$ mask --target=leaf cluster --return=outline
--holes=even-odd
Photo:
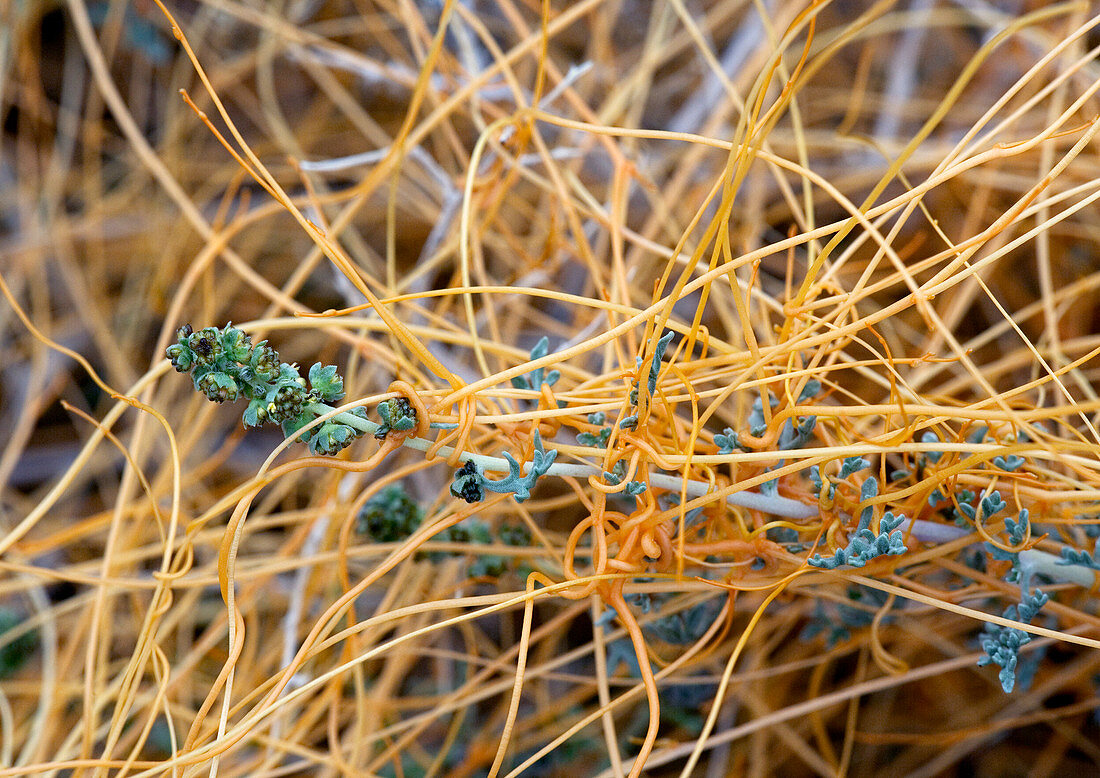
[[[814,493],[820,496],[822,491],[825,487],[826,479],[828,482],[828,499],[832,499],[835,495],[838,483],[846,479],[851,475],[869,467],[871,462],[859,456],[854,456],[843,459],[840,470],[835,479],[831,478],[827,479],[821,477],[820,466],[816,465],[810,466],[809,477],[814,489]]]
[[[986,623],[981,644],[985,655],[978,660],[978,666],[995,664],[1001,667],[999,677],[1004,693],[1010,693],[1016,685],[1019,648],[1031,641],[1030,635],[1018,628]],[[1032,571],[1021,564],[1019,552],[1006,551],[987,542],[985,546],[995,560],[1011,561],[1012,567],[1005,577],[1006,581],[1019,583],[1021,590],[1021,602],[1007,607],[1002,613],[1003,617],[1029,624],[1049,599],[1049,595],[1037,588],[1031,590]],[[1029,524],[1029,511],[1023,508],[1015,521],[1012,517],[1006,518],[1005,525],[1010,544],[1015,547],[1022,546],[1028,536]],[[994,491],[982,499],[982,513],[987,517],[1003,509],[1005,505],[998,492]]]
[[[998,676],[1005,694],[1011,693],[1015,687],[1019,648],[1031,641],[1030,635],[1022,630],[997,624],[987,623],[981,645],[986,654],[978,660],[978,666],[996,664],[1002,668]],[[1024,595],[1019,605],[1010,605],[1003,612],[1004,618],[1016,620],[1029,624],[1049,599],[1049,595],[1036,588],[1033,592]]]
[[[269,422],[280,424],[285,435],[289,437],[331,409],[320,404],[335,402],[344,397],[343,382],[335,366],[316,363],[310,368],[308,384],[299,374],[297,365],[283,362],[277,351],[265,341],[253,345],[248,334],[228,323],[224,328],[207,327],[195,332],[188,324],[177,330],[177,342],[167,348],[166,353],[176,371],[191,374],[195,388],[212,401],[219,403],[243,398],[249,400],[243,415],[244,426],[253,427]],[[364,433],[350,421],[367,418],[362,408],[355,408],[300,434],[300,439],[308,444],[314,454],[335,455]]]
[[[526,374],[512,378],[511,382],[514,388],[538,391],[543,384],[551,386],[560,378],[560,371],[552,370],[547,373],[544,368],[540,367]],[[548,337],[543,336],[530,351],[530,360],[535,360],[547,356],[549,345]]]
[[[549,470],[557,455],[557,450],[546,451],[542,443],[540,434],[537,429],[533,432],[534,450],[528,473],[524,476],[522,467],[509,452],[504,452],[503,456],[508,461],[510,472],[506,477],[496,480],[487,478],[474,460],[470,460],[456,473],[450,489],[452,496],[459,497],[471,504],[483,500],[485,491],[503,494],[513,493],[518,503],[530,498],[530,492],[539,478]]]
[[[890,512],[886,512],[880,522],[880,530],[878,535],[868,528],[858,530],[845,548],[838,549],[833,555],[826,557],[816,554],[807,561],[809,565],[824,569],[835,569],[843,565],[862,567],[875,558],[890,555],[902,555],[908,550],[904,543],[902,531],[898,528],[905,518],[901,515],[895,516]]]
[[[396,484],[385,488],[368,500],[360,511],[357,520],[357,530],[379,543],[397,543],[405,540],[421,527],[424,517],[424,509],[410,496],[402,485]],[[530,545],[531,536],[525,528],[519,525],[504,525],[498,531],[495,538],[488,524],[477,517],[469,517],[458,524],[440,531],[432,539],[439,542],[488,545],[498,541],[506,545],[525,547]],[[473,578],[498,577],[511,568],[512,558],[503,555],[481,554],[474,557],[467,569],[467,574]],[[454,556],[453,552],[421,552],[416,558],[438,561]]]

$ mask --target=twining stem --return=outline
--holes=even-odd
[[[818,508],[793,499],[745,490],[728,495],[726,500],[729,504],[788,518],[805,519],[818,515]],[[550,467],[546,474],[562,477],[585,478],[603,473],[602,469],[592,465],[559,463],[555,462]],[[485,472],[511,472],[507,459],[462,451],[457,456],[461,462],[473,461]],[[332,418],[336,421],[372,435],[380,429],[380,424],[344,412],[335,414]],[[649,475],[649,483],[656,488],[679,492],[683,482],[679,476],[655,473]],[[687,480],[686,491],[688,497],[702,497],[711,490],[711,485],[702,481]],[[433,444],[426,439],[408,436],[403,439],[403,446],[426,452]],[[336,409],[324,403],[312,403],[307,409],[318,415],[334,413]],[[437,453],[443,457],[448,457],[456,451],[451,447],[441,447]],[[525,462],[523,469],[529,472],[530,464]]]

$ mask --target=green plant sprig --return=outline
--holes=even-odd
[[[358,406],[341,412],[329,404],[343,398],[343,382],[335,367],[316,364],[309,371],[310,385],[299,375],[297,366],[280,361],[279,353],[264,341],[253,346],[247,334],[228,323],[223,329],[209,327],[194,332],[189,324],[177,330],[178,341],[165,351],[176,371],[191,374],[196,388],[214,402],[233,401],[243,396],[250,401],[242,417],[246,426],[257,426],[266,422],[279,422],[288,437],[302,430],[301,439],[317,454],[334,454],[363,435],[383,436],[391,430],[404,431],[415,428],[415,411],[401,397],[382,402],[378,409],[384,425],[369,420],[364,409]],[[507,453],[503,458],[462,451],[457,458],[469,466],[464,475],[477,476],[468,493],[473,498],[476,488],[525,494],[540,475],[581,478],[603,473],[596,465],[555,463],[556,451],[541,451],[541,440],[531,463],[520,465]],[[726,496],[729,504],[788,518],[806,519],[818,515],[817,507],[788,498],[745,490]],[[684,484],[680,476],[653,472],[647,477],[651,486],[678,493]],[[713,487],[703,481],[687,480],[686,495],[692,498],[706,495]],[[409,435],[402,439],[403,446],[426,452],[434,443]],[[491,482],[480,474],[488,472],[509,473],[508,478]],[[443,446],[435,453],[445,458],[455,453],[454,448]],[[302,429],[313,421],[336,413],[317,427]],[[433,428],[449,427],[448,423],[432,423]],[[459,483],[459,497],[466,484]]]
[[[367,421],[364,409],[357,407],[343,412],[310,429],[302,429],[335,408],[327,404],[344,398],[343,381],[334,367],[315,363],[309,370],[309,383],[299,375],[297,366],[282,361],[277,351],[265,341],[253,345],[248,334],[228,323],[223,329],[208,327],[196,332],[187,324],[177,331],[177,343],[167,348],[166,353],[176,371],[191,374],[195,388],[212,401],[219,403],[245,398],[249,403],[242,415],[244,426],[253,427],[268,422],[279,423],[288,438],[301,430],[300,439],[308,444],[314,454],[334,455],[377,426]]]
[[[1064,546],[1059,556],[1034,548],[1022,548],[1017,552],[986,542],[985,549],[994,560],[1011,562],[1011,567],[1004,577],[1004,581],[1019,584],[1021,601],[1004,609],[1002,617],[1029,625],[1049,599],[1049,595],[1031,584],[1038,575],[1056,583],[1069,583],[1088,589],[1095,584],[1095,570],[1100,569],[1100,561],[1093,555]],[[995,664],[1001,667],[998,677],[1004,693],[1011,693],[1017,684],[1019,650],[1032,639],[1023,629],[986,622],[980,643],[985,654],[978,661],[979,666]],[[926,542],[947,543],[974,534],[968,529],[920,520],[906,520],[901,523],[899,533],[909,532],[914,539]],[[1004,523],[1008,545],[1014,549],[1026,546],[1030,532],[1029,511],[1025,508],[1020,510],[1016,518],[1006,516]],[[1008,506],[996,489],[981,497],[979,505],[982,519],[989,519]],[[967,503],[964,514],[972,519],[980,510]],[[1026,673],[1021,672],[1020,677],[1026,679]]]
[[[530,489],[534,487],[537,479],[548,472],[558,452],[554,451],[547,452],[543,446],[540,435],[537,429],[533,432],[534,450],[528,472],[524,475],[522,466],[508,453],[504,452],[509,468],[509,475],[499,480],[492,480],[483,476],[474,461],[467,461],[463,468],[458,471],[450,489],[452,495],[463,499],[468,503],[480,502],[484,497],[485,491],[500,493],[513,493],[518,503],[530,498]]]

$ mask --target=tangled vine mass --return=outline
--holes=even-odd
[[[1090,775],[1100,771],[1100,444],[1099,15],[1085,3],[643,0],[242,3],[101,3],[0,3],[0,322],[0,775],[455,778],[884,775]]]

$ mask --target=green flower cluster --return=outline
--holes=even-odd
[[[287,437],[332,409],[328,404],[344,398],[343,383],[334,366],[313,365],[309,371],[309,383],[299,375],[297,365],[282,362],[277,351],[264,341],[253,346],[248,334],[228,324],[222,329],[208,327],[196,332],[187,324],[177,331],[178,341],[165,351],[177,372],[191,373],[195,388],[217,403],[246,398],[249,403],[243,414],[244,425],[250,427],[269,422],[280,424]],[[334,455],[367,431],[365,411],[357,406],[300,435],[314,454]]]
[[[357,530],[379,543],[401,542],[419,529],[424,517],[424,510],[405,490],[403,486],[395,484],[385,488],[368,500],[358,515]],[[438,542],[463,543],[474,545],[490,545],[496,542],[511,546],[528,547],[531,541],[530,533],[522,525],[502,525],[494,535],[487,522],[475,517],[469,517],[458,524],[438,532],[431,540]],[[523,565],[517,567],[509,556],[475,553],[466,568],[470,578],[497,577],[514,568],[523,573]],[[416,559],[439,561],[457,555],[451,552],[418,552]]]
[[[400,542],[415,532],[420,526],[424,516],[423,510],[417,502],[409,496],[401,485],[394,484],[386,487],[367,501],[358,515],[357,530],[368,535],[377,542],[382,543]]]

